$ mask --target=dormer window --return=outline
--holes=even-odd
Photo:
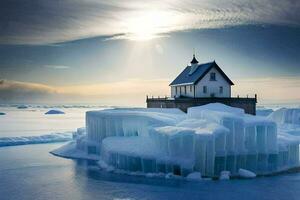
[[[212,72],[211,74],[210,72],[210,81],[216,81],[216,73]]]

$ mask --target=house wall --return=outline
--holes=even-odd
[[[213,94],[214,96],[215,97],[231,97],[231,86],[216,69],[216,68],[213,67],[196,85],[195,87],[196,89],[196,97],[211,97]],[[216,73],[216,81],[211,81],[210,78],[210,73],[214,73],[212,72]],[[205,86],[207,87],[207,91],[205,94],[203,91],[203,87]],[[220,86],[224,87],[223,88],[223,93],[220,93]]]

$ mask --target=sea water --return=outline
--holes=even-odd
[[[62,145],[63,144],[43,144],[7,147],[0,148],[0,200],[26,200],[53,199],[57,200],[70,199],[75,200],[83,199],[87,200],[92,199],[110,200],[117,199],[129,200],[152,199],[223,199],[237,200],[244,199],[278,199],[287,199],[291,200],[300,198],[300,173],[285,174],[269,177],[264,177],[246,180],[215,181],[211,180],[203,180],[199,182],[192,182],[181,180],[168,180],[160,178],[147,178],[143,177],[109,173],[102,171],[92,162],[65,159],[54,156],[48,152]]]
[[[160,178],[149,178],[109,173],[100,170],[94,163],[81,160],[71,160],[57,157],[50,154],[49,152],[63,145],[65,143],[59,143],[55,144],[41,144],[18,146],[0,147],[0,200],[14,200],[65,199],[117,199],[129,200],[148,199],[228,199],[234,200],[245,199],[291,199],[300,199],[300,173],[285,174],[268,177],[262,177],[249,180],[242,180],[238,179],[227,181],[219,181],[205,180],[198,182],[190,182],[182,180],[168,180]],[[50,109],[42,107],[19,110],[14,107],[2,107],[1,111],[7,114],[0,117],[0,137],[20,136],[24,136],[48,134],[52,132],[71,131],[79,127],[84,126],[85,120],[85,111],[90,110],[95,110],[95,107],[91,108],[59,108],[67,114],[63,115],[46,116],[43,114]],[[162,166],[162,170],[168,169],[168,166]]]

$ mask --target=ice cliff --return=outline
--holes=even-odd
[[[76,152],[81,151],[80,155],[98,157],[103,166],[108,166],[112,169],[145,173],[160,173],[184,176],[194,172],[200,172],[202,176],[213,177],[219,177],[225,170],[232,175],[237,175],[241,169],[249,170],[257,174],[267,174],[288,169],[299,165],[299,144],[298,139],[285,132],[278,131],[276,122],[269,118],[245,114],[243,110],[226,106],[222,104],[215,103],[202,106],[189,108],[187,114],[177,109],[113,109],[98,111],[90,111],[86,113],[86,129],[80,129],[74,134],[75,144],[70,148],[75,148]],[[56,150],[56,155],[65,154],[65,147],[60,150]]]

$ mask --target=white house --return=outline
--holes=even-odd
[[[185,68],[176,78],[170,85],[171,89],[171,97],[189,97],[193,98],[208,97],[231,97],[231,86],[234,84],[221,69],[216,63],[215,61],[208,63],[203,64],[199,64],[194,55],[190,65]]]

